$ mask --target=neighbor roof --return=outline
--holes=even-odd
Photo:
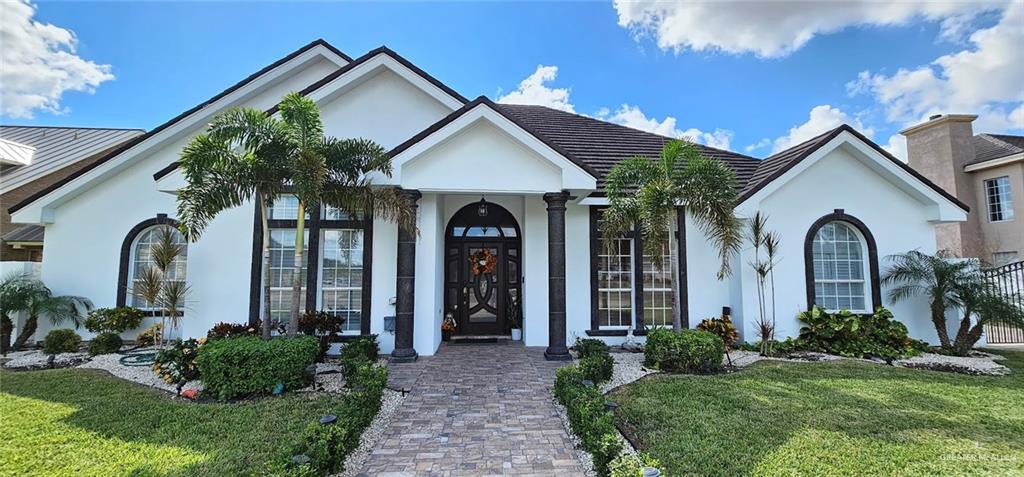
[[[318,46],[323,47],[336,54],[348,62],[353,61],[350,57],[322,39],[317,39],[282,58],[270,64],[207,100],[184,112],[144,134],[124,143],[90,165],[38,192],[9,208],[9,213],[13,213],[52,192],[136,145],[181,121],[204,108],[252,82],[263,75],[308,51]]]
[[[1024,136],[1003,135],[995,134],[978,134],[973,137],[973,142],[975,150],[975,159],[965,164],[965,166],[975,164],[1024,152]]]
[[[71,127],[27,126],[0,126],[0,139],[28,146],[34,149],[30,164],[4,167],[0,172],[0,193],[5,193],[68,166],[93,157],[145,132],[139,129],[91,128]]]
[[[751,179],[741,190],[739,201],[742,202],[795,166],[843,132],[848,132],[855,136],[880,154],[965,211],[970,211],[969,207],[957,198],[934,183],[902,161],[893,156],[881,147],[847,124],[837,127],[790,148],[776,153],[761,161]]]
[[[4,234],[1,238],[4,242],[13,243],[37,243],[41,245],[44,240],[44,236],[45,228],[40,225],[24,225]]]

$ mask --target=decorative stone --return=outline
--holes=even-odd
[[[605,400],[605,409],[609,411],[613,412],[619,408],[618,404],[614,402]]]
[[[660,477],[661,473],[659,469],[651,467],[644,467],[642,473],[643,477]]]
[[[318,420],[321,425],[331,425],[337,422],[337,416],[332,414],[328,414],[323,416]]]
[[[196,389],[186,389],[180,393],[182,397],[187,398],[185,399],[195,400],[198,395],[198,390]]]
[[[592,380],[588,380],[584,379],[586,380],[581,380],[581,384],[586,387],[593,387],[596,385],[595,384]]]
[[[296,465],[302,465],[307,464],[311,462],[311,458],[304,454],[299,454],[293,456],[291,460]]]

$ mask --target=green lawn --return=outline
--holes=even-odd
[[[301,429],[335,406],[340,399],[334,397],[294,394],[242,404],[197,404],[170,399],[166,394],[112,377],[102,371],[66,369],[16,373],[0,371],[0,476],[47,475],[105,476],[118,475],[246,475],[264,468],[265,463],[277,457],[287,455],[296,443]]]
[[[668,475],[878,475],[911,476],[961,475],[1024,475],[1024,353],[1005,353],[1015,373],[1007,377],[976,377],[906,369],[848,361],[832,363],[796,363],[760,362],[736,373],[713,376],[652,376],[615,391],[610,398],[622,405],[616,413],[617,422],[668,469]]]

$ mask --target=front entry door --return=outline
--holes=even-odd
[[[507,210],[495,204],[483,202],[461,208],[451,219],[446,229],[445,252],[445,314],[450,314],[456,323],[455,335],[469,336],[490,335],[508,335],[513,327],[520,328],[522,324],[520,298],[522,289],[521,244],[518,224]]]
[[[459,324],[458,329],[462,335],[494,335],[505,334],[505,301],[507,285],[504,270],[504,248],[502,243],[463,243],[461,249],[461,304],[458,308],[460,314],[456,318]]]

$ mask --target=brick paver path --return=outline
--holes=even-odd
[[[477,476],[490,475],[583,476],[579,464],[573,454],[573,447],[552,403],[551,390],[555,369],[561,364],[544,361],[542,348],[530,348],[512,343],[489,345],[443,345],[435,356],[422,358],[416,363],[391,365],[391,386],[410,390],[381,441],[372,452],[359,475],[383,477],[414,476]]]

